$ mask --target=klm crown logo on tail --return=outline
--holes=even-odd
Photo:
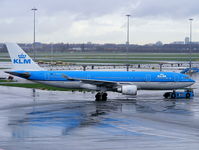
[[[16,64],[31,64],[31,59],[26,59],[26,55],[25,54],[21,54],[17,56],[19,57],[17,59],[13,59],[13,63]]]
[[[31,59],[25,51],[21,49],[22,48],[17,45],[18,44],[12,43],[6,43],[6,46],[10,56],[13,66],[14,69],[17,70],[44,70],[43,68],[42,68]]]

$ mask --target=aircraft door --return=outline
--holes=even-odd
[[[56,80],[60,78],[61,78],[61,74],[59,73],[57,73],[47,72],[45,77],[47,81],[48,80],[52,80],[51,79],[55,80],[56,78]]]
[[[50,80],[51,76],[49,72],[46,72],[45,77],[46,80]]]
[[[152,75],[148,74],[146,76],[146,82],[150,82],[151,80],[151,76]]]
[[[179,78],[176,74],[174,77],[174,82],[178,82],[179,80]]]
[[[88,80],[89,78],[90,80],[91,76],[88,72],[87,77]]]

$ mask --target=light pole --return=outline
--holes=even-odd
[[[190,36],[189,49],[189,67],[191,70],[192,66],[192,23],[193,19],[191,18],[189,19],[190,23]]]
[[[34,57],[34,61],[36,56],[35,45],[35,27],[36,29],[35,20],[35,14],[38,9],[37,8],[33,8],[31,9],[33,12],[34,18],[33,22],[34,20],[33,24],[34,28],[33,26],[33,45]]]
[[[53,43],[51,43],[51,70],[53,70]]]
[[[127,15],[127,40],[126,44],[129,45],[129,19],[131,15],[127,14],[126,17]]]
[[[131,15],[129,14],[126,15],[127,19],[127,39],[126,43],[127,57],[127,71],[129,71],[129,67],[128,60],[129,58],[128,57],[129,53],[128,55],[129,51],[129,30],[130,32],[129,25],[129,19]]]

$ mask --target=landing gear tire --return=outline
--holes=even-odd
[[[96,101],[107,101],[107,98],[108,94],[106,93],[101,93],[99,92],[95,95]]]
[[[95,95],[96,101],[100,101],[101,97],[101,93],[98,93]]]
[[[169,98],[170,94],[170,92],[167,92],[163,95],[165,98]]]

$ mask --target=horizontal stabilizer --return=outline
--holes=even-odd
[[[28,79],[30,77],[30,73],[29,72],[21,73],[16,72],[12,71],[14,72],[10,71],[6,71],[4,72],[15,76],[16,76]]]

